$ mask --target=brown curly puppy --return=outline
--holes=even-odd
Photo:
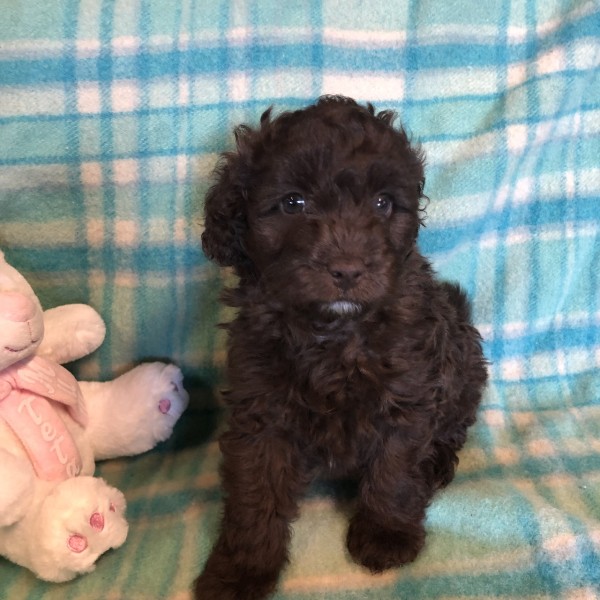
[[[236,268],[240,285],[225,296],[228,303],[238,309],[238,316],[229,326],[229,426],[220,440],[225,505],[220,535],[196,586],[196,597],[205,600],[256,600],[271,593],[287,560],[291,521],[298,516],[298,501],[315,476],[354,477],[358,484],[357,506],[347,534],[348,551],[355,560],[375,573],[413,560],[424,545],[424,514],[435,490],[451,481],[468,428],[473,423],[487,375],[478,332],[471,326],[467,300],[457,286],[435,281],[430,265],[417,249],[423,176],[423,156],[411,146],[404,131],[393,127],[394,112],[377,112],[345,97],[323,97],[313,106],[272,118],[270,109],[263,114],[259,128],[237,127],[237,150],[223,156],[206,201],[206,228],[202,238],[205,254],[220,264]]]

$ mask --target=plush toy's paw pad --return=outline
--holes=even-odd
[[[90,524],[93,530],[101,532],[104,528],[104,518],[101,513],[95,512],[90,518]]]
[[[79,553],[83,552],[88,546],[87,539],[83,536],[76,534],[69,536],[67,544],[69,548],[72,552]]]
[[[73,534],[68,539],[67,544],[70,550],[76,553],[80,553],[87,549],[88,545],[88,541],[85,536],[78,534]],[[103,515],[98,512],[94,512],[89,519],[89,523],[92,529],[97,532],[103,532],[105,525],[105,520]],[[112,513],[116,511],[114,504],[110,502],[109,509]]]

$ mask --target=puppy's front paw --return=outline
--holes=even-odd
[[[277,584],[279,573],[274,571],[266,571],[262,573],[244,573],[230,565],[231,571],[227,574],[219,574],[217,570],[209,566],[196,581],[194,586],[195,600],[262,600],[266,598],[274,591]]]
[[[358,563],[368,568],[371,572],[376,573],[411,562],[415,559],[422,548],[425,540],[425,531],[421,523],[413,524],[405,524],[402,529],[390,530],[383,527],[359,513],[351,521],[347,537],[347,547],[353,559]]]

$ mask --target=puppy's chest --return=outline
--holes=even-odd
[[[381,410],[383,375],[376,357],[367,349],[358,337],[335,341],[323,340],[307,354],[298,354],[293,366],[294,384],[291,389],[291,402],[297,410],[296,421],[305,435],[306,444],[324,466],[334,470],[351,468],[360,464],[362,457],[378,437],[377,433],[383,423]]]
[[[306,400],[330,409],[349,408],[359,399],[366,400],[365,396],[373,396],[383,379],[381,364],[377,355],[370,348],[364,339],[356,334],[340,339],[320,339],[315,335],[317,343],[308,349],[301,349],[291,353],[294,378],[298,391],[303,394]]]

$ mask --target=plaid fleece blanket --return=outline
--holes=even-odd
[[[130,532],[126,545],[102,557],[95,572],[63,585],[42,583],[24,570],[0,558],[0,598],[10,600],[183,600],[216,537],[220,497],[216,435],[221,423],[218,399],[224,342],[214,325],[226,317],[217,301],[223,275],[207,263],[200,250],[202,201],[217,154],[231,146],[233,125],[256,120],[270,104],[284,110],[305,105],[323,93],[342,93],[399,112],[403,123],[427,153],[428,218],[419,243],[443,277],[459,281],[473,298],[475,319],[485,339],[491,381],[454,483],[434,500],[428,515],[428,545],[415,564],[374,577],[352,563],[343,549],[345,522],[325,485],[316,485],[303,503],[302,517],[295,523],[291,565],[285,573],[276,600],[554,598],[589,600],[600,597],[600,12],[595,0],[311,0],[292,2],[273,0],[2,0],[0,8],[0,246],[33,285],[46,307],[77,301],[91,303],[107,321],[108,336],[100,351],[72,366],[80,379],[108,379],[144,357],[169,357],[183,367],[193,402],[170,439],[151,453],[99,464],[98,473],[127,495]]]

